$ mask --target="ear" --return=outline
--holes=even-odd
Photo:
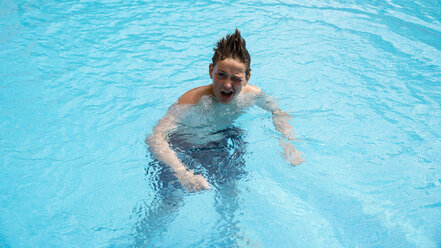
[[[246,86],[250,78],[251,74],[251,68],[250,71],[246,77],[246,79],[244,85],[245,86]]]
[[[209,66],[209,73],[211,80],[213,77],[213,75],[214,67],[212,63],[210,63]]]

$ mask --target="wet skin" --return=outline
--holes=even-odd
[[[294,166],[303,162],[299,152],[295,149],[293,145],[290,141],[294,141],[294,134],[291,126],[289,122],[290,115],[280,109],[277,104],[264,94],[258,87],[248,84],[250,77],[250,73],[246,74],[246,66],[242,61],[232,58],[227,58],[219,61],[215,64],[209,64],[209,73],[212,83],[208,85],[197,87],[186,92],[158,123],[154,128],[152,134],[145,140],[154,157],[170,167],[181,184],[185,188],[190,191],[197,191],[206,189],[210,189],[210,185],[204,177],[187,168],[178,157],[175,151],[171,149],[168,139],[168,133],[177,127],[181,117],[180,111],[187,112],[191,106],[197,105],[204,96],[212,97],[222,104],[228,105],[240,95],[247,96],[248,100],[245,101],[243,106],[232,104],[236,107],[242,108],[254,104],[272,113],[275,127],[277,131],[281,133],[283,137],[280,141],[284,151],[283,154],[289,163]],[[210,111],[220,111],[214,108]],[[237,111],[225,113],[232,114]]]
[[[236,59],[231,58],[227,58],[219,61],[215,65],[211,64],[209,66],[209,73],[212,80],[212,85],[211,92],[214,96],[220,103],[227,104],[231,102],[235,98],[239,95],[242,90],[247,84],[250,78],[250,74],[246,75],[246,68],[245,64],[240,61]]]

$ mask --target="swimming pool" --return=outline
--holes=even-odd
[[[229,1],[86,1],[21,1],[0,3],[0,247],[120,247],[149,245],[155,247],[396,247],[441,247],[441,4],[436,1]],[[148,167],[151,159],[144,143],[145,137],[171,104],[188,89],[209,83],[208,68],[214,42],[237,27],[243,32],[252,58],[250,82],[277,99],[280,106],[295,117],[292,121],[299,141],[295,144],[307,161],[298,167],[290,167],[280,154],[276,132],[267,113],[254,107],[235,123],[246,132],[245,178],[238,181],[236,187],[222,191],[214,190],[184,195],[178,208],[165,217],[161,226],[155,229],[144,229],[145,213],[153,202],[155,183]]]

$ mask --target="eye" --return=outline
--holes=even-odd
[[[242,79],[238,77],[232,77],[232,81],[234,81],[236,83],[241,83],[242,81]]]
[[[224,79],[226,78],[226,74],[222,72],[218,72],[217,75],[219,78]]]

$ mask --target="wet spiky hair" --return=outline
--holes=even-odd
[[[236,28],[234,34],[228,34],[224,37],[219,40],[214,48],[214,54],[212,58],[213,67],[219,61],[228,58],[238,59],[246,65],[246,76],[248,76],[251,70],[250,67],[251,59],[249,53],[246,48],[246,42],[242,37],[239,30]]]

